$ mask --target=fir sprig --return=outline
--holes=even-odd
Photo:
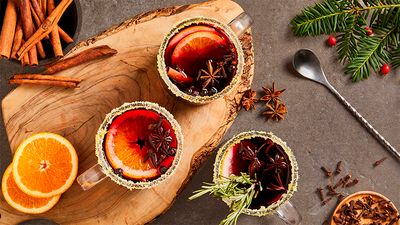
[[[240,176],[231,176],[228,178],[223,177],[222,180],[216,183],[204,183],[200,190],[195,191],[189,199],[193,200],[207,194],[212,195],[215,197],[230,201],[230,212],[226,218],[221,221],[220,225],[233,225],[237,224],[238,217],[242,214],[245,209],[249,208],[253,200],[262,189],[261,185],[255,180],[251,179],[249,175],[242,172]]]
[[[291,22],[294,34],[298,36],[313,36],[336,33],[338,38],[337,50],[340,61],[348,63],[346,70],[347,73],[352,75],[353,82],[365,79],[369,77],[371,69],[377,73],[383,64],[390,64],[395,68],[400,66],[400,51],[398,47],[400,43],[400,0],[325,0],[303,10],[302,14],[295,17]],[[374,29],[374,36],[368,36],[365,29],[368,23]]]

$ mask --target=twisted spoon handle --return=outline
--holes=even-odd
[[[352,113],[375,137],[392,153],[400,160],[400,154],[383,136],[358,112],[332,85],[328,84],[326,85],[328,89],[338,97],[342,102]]]

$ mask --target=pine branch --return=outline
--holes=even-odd
[[[343,1],[333,0],[327,0],[321,3],[316,3],[315,6],[304,9],[301,15],[296,16],[291,22],[292,28],[295,35],[300,36],[307,36],[309,35],[314,36],[322,34],[329,34],[335,32],[339,29],[339,25],[345,21],[347,16],[350,11],[348,10],[343,10]]]
[[[381,28],[374,37],[365,37],[361,40],[358,53],[356,57],[347,65],[346,73],[351,74],[353,81],[357,81],[365,79],[369,77],[370,73],[370,68],[377,72],[380,69],[381,65],[388,62],[390,58],[390,53],[384,48],[387,44],[396,28],[387,29]]]
[[[291,22],[294,34],[298,36],[316,36],[316,35],[337,33],[337,50],[339,58],[341,62],[348,62],[346,73],[351,74],[354,82],[368,78],[370,74],[370,70],[377,72],[384,63],[391,64],[395,67],[400,66],[400,50],[396,50],[400,47],[400,0],[325,0],[303,10],[302,14],[295,17]],[[367,36],[365,28],[368,23],[374,31],[375,36]]]
[[[364,19],[362,16],[355,14],[349,16],[346,20],[346,25],[344,33],[338,35],[338,42],[337,49],[340,61],[342,62],[347,61],[353,59],[357,55],[358,49],[358,44],[360,40],[365,34],[365,29],[362,28],[366,24]]]

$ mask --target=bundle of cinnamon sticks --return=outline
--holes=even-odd
[[[58,22],[65,11],[73,0],[63,0],[56,6],[54,0],[8,0],[0,36],[0,58],[20,60],[22,65],[27,65],[34,66],[38,65],[38,57],[44,59],[47,55],[41,42],[45,41],[51,45],[56,57],[62,57],[63,55],[61,40],[67,44],[72,43],[73,39],[61,28],[58,26]]]

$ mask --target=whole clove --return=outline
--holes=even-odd
[[[345,185],[345,187],[351,187],[356,185],[357,183],[358,185],[359,180],[355,178],[356,179],[354,179],[350,182]]]
[[[339,195],[339,193],[335,191],[335,190],[331,185],[327,185],[326,187],[328,191],[328,195],[333,196]]]
[[[381,159],[375,162],[374,162],[373,166],[376,167],[382,164],[387,158],[388,157],[385,157]]]
[[[343,189],[345,187],[350,180],[351,179],[351,175],[350,174],[346,175],[343,179],[342,186]]]
[[[342,161],[339,161],[336,166],[335,172],[338,176],[341,172],[342,170]]]
[[[325,174],[327,177],[332,177],[333,173],[334,172],[330,171],[324,167],[322,165],[321,169]]]
[[[325,205],[330,202],[333,198],[333,196],[332,196],[328,198],[323,201],[322,200],[322,205]]]
[[[320,186],[318,189],[317,187],[317,192],[321,201],[322,201],[326,200],[324,198],[323,190]]]

